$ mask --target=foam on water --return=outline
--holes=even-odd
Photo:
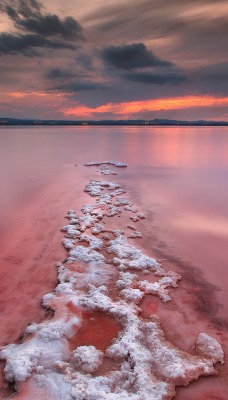
[[[176,386],[188,384],[202,375],[217,374],[213,364],[219,362],[223,363],[224,356],[222,348],[217,340],[205,333],[200,333],[195,344],[195,353],[191,354],[176,347],[167,340],[158,317],[152,314],[148,319],[141,317],[140,301],[150,295],[156,296],[165,303],[171,300],[170,288],[176,288],[181,276],[174,272],[165,270],[158,261],[145,254],[133,240],[143,236],[130,221],[130,217],[135,223],[146,217],[142,212],[138,212],[128,198],[118,197],[127,191],[118,184],[110,181],[92,180],[85,187],[85,192],[95,199],[95,203],[83,205],[80,213],[70,209],[67,214],[70,223],[61,229],[65,234],[63,244],[67,252],[66,260],[57,265],[59,283],[53,293],[46,294],[43,298],[43,306],[54,311],[54,317],[39,324],[29,325],[20,344],[9,344],[1,349],[0,358],[5,361],[4,375],[7,382],[13,382],[16,386],[15,399],[74,400],[167,400],[173,398]],[[103,351],[88,343],[71,348],[84,324],[86,312],[91,314],[91,321],[97,313],[112,318],[120,329]],[[112,175],[113,171],[109,170],[108,165],[116,167],[126,167],[127,165],[116,161],[87,163],[88,166],[100,166],[102,175]],[[121,213],[129,220],[123,227],[124,218],[119,218],[119,230],[108,227],[108,217],[115,217]],[[141,279],[142,274],[147,274],[148,279]],[[96,328],[102,332],[102,324]],[[130,234],[125,233],[126,228],[130,229]],[[97,237],[107,231],[103,237]]]

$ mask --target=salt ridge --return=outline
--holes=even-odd
[[[85,192],[95,199],[96,203],[86,204],[81,209],[81,214],[69,209],[67,216],[70,222],[61,229],[66,234],[62,242],[67,252],[66,260],[57,266],[59,283],[53,293],[46,294],[41,301],[44,307],[54,310],[54,317],[39,324],[32,324],[27,327],[24,338],[20,344],[9,344],[1,349],[0,358],[5,361],[4,373],[6,381],[15,383],[17,390],[14,399],[74,400],[164,400],[173,399],[176,385],[186,385],[201,375],[217,374],[213,366],[217,362],[223,363],[224,354],[219,342],[205,333],[201,333],[196,341],[194,356],[175,347],[167,341],[158,318],[154,315],[145,320],[140,315],[140,302],[148,293],[157,296],[165,303],[171,300],[169,289],[176,288],[181,277],[173,271],[165,271],[155,259],[145,255],[139,247],[132,243],[132,238],[141,238],[142,234],[130,223],[130,219],[136,223],[146,216],[136,210],[128,199],[120,196],[127,191],[117,183],[108,181],[92,180],[85,187]],[[83,316],[85,312],[99,312],[115,319],[122,327],[117,336],[104,352],[91,345],[83,345],[71,350],[70,341],[83,326]],[[115,217],[123,212],[129,219],[128,225],[117,230],[108,229],[102,220],[107,217]],[[126,167],[124,163],[111,161],[86,163],[87,166],[100,166],[100,174],[112,176],[113,172],[107,166]],[[99,373],[106,359],[119,364],[113,370]],[[143,273],[158,279],[153,283],[138,276]],[[114,279],[117,296],[112,294]],[[128,236],[122,228],[130,229]],[[129,217],[129,212],[134,214]]]

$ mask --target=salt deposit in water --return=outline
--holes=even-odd
[[[85,186],[85,192],[96,199],[96,204],[85,204],[82,208],[82,215],[77,215],[74,210],[69,210],[67,216],[71,223],[61,228],[65,235],[63,244],[67,252],[66,260],[58,265],[58,277],[59,283],[53,293],[46,294],[43,298],[43,306],[54,310],[54,317],[39,324],[32,324],[27,327],[24,338],[20,344],[10,344],[1,348],[0,357],[5,363],[4,373],[6,381],[15,383],[17,390],[14,399],[75,400],[170,400],[175,394],[175,387],[179,385],[187,385],[201,375],[217,374],[213,364],[219,362],[223,363],[224,353],[218,341],[205,333],[200,333],[196,341],[194,355],[175,347],[166,339],[159,319],[154,315],[147,319],[141,318],[140,302],[146,296],[151,295],[156,296],[164,302],[172,300],[168,289],[176,287],[181,277],[173,271],[165,271],[157,261],[144,253],[131,239],[143,236],[129,223],[131,242],[130,244],[120,221],[119,229],[106,228],[102,219],[118,215],[122,211],[124,216],[136,222],[146,217],[141,211],[134,216],[129,217],[129,211],[136,211],[128,200],[119,196],[126,191],[117,183],[108,181],[92,180]],[[97,313],[111,317],[122,327],[104,351],[88,343],[71,348],[70,343],[82,329],[85,313],[90,313],[91,317]],[[86,166],[100,166],[103,171],[109,171],[107,166],[126,167],[123,163],[112,161],[87,163]],[[148,280],[140,280],[141,273],[148,273]],[[108,230],[110,235],[103,235],[104,242],[99,235]],[[151,283],[151,276],[158,280]],[[110,368],[105,369],[108,360]],[[106,254],[113,258],[108,260]],[[97,328],[102,331],[102,325]]]

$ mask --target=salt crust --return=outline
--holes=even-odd
[[[138,275],[127,272],[120,272],[119,274],[119,278],[116,283],[116,287],[119,289],[122,289],[131,287],[132,284],[135,279],[137,279]]]
[[[126,300],[130,302],[132,302],[139,303],[142,299],[143,298],[145,293],[142,291],[138,289],[127,288],[120,291],[121,298],[122,297]]]
[[[130,219],[134,222],[138,222],[140,218],[137,216],[131,216]]]
[[[107,204],[111,204],[112,202],[112,196],[109,195],[111,194],[104,193],[106,194],[101,194],[97,200],[98,205],[101,206],[106,206]]]
[[[113,197],[121,195],[125,193],[127,193],[125,192],[127,191],[122,188],[118,188],[114,190],[110,193],[111,198],[112,197]],[[108,189],[111,190],[113,189]]]
[[[126,198],[122,197],[118,197],[115,202],[114,205],[117,206],[125,206],[127,205],[132,206],[132,203],[127,200]]]
[[[66,238],[62,240],[62,242],[63,246],[67,249],[71,249],[74,248],[76,241],[77,240],[71,239]]]
[[[127,227],[128,228],[132,230],[137,230],[137,229],[134,225],[130,224],[128,224]]]
[[[178,286],[177,283],[181,278],[181,276],[173,272],[169,272],[169,276],[166,276],[160,279],[158,282],[150,283],[147,281],[140,281],[137,286],[147,294],[155,294],[159,296],[163,302],[166,302],[171,300],[171,298],[167,289],[167,288],[171,287],[175,287],[174,288]]]
[[[59,360],[67,360],[70,354],[67,339],[73,336],[81,325],[81,319],[76,316],[71,315],[71,318],[54,321],[44,322],[40,324],[33,324],[27,327],[26,334],[32,334],[30,340],[18,345],[12,344],[8,345],[1,351],[0,356],[1,359],[6,360],[6,364],[4,370],[5,377],[8,382],[20,382],[26,380],[32,373],[39,373],[40,368],[36,369],[39,365],[44,370],[53,369],[54,364]]]
[[[84,191],[89,193],[92,197],[100,196],[101,195],[103,190],[106,188],[109,190],[115,190],[120,188],[120,185],[116,183],[107,181],[93,180],[91,180],[85,187]],[[122,193],[122,188],[121,190],[121,195]]]
[[[196,349],[201,356],[207,357],[211,359],[215,362],[219,361],[223,364],[224,355],[223,351],[219,343],[213,338],[212,337],[205,333],[200,333],[196,342]]]
[[[36,324],[29,325],[26,330],[26,339],[20,344],[9,344],[0,351],[0,358],[5,361],[4,375],[7,381],[25,385],[27,391],[22,400],[41,399],[52,400],[169,400],[175,395],[175,385],[185,385],[202,375],[216,374],[213,363],[223,362],[224,353],[220,345],[216,340],[205,333],[199,335],[195,345],[198,355],[193,356],[173,346],[166,340],[157,316],[152,316],[150,320],[144,320],[139,317],[140,310],[137,305],[146,294],[158,295],[164,302],[171,300],[168,288],[177,286],[180,276],[173,272],[166,272],[156,260],[143,254],[141,250],[129,243],[123,230],[112,230],[115,239],[111,240],[108,235],[104,235],[107,251],[115,256],[110,266],[101,252],[104,244],[99,238],[82,233],[90,227],[93,235],[104,232],[104,225],[99,222],[104,216],[128,205],[124,198],[113,199],[123,193],[124,189],[114,182],[98,181],[91,181],[84,190],[96,199],[97,204],[87,204],[82,207],[83,216],[77,216],[74,210],[69,210],[67,216],[71,223],[61,229],[67,234],[62,243],[69,252],[64,264],[58,264],[58,275],[59,283],[53,293],[46,294],[43,298],[43,306],[54,309],[55,313],[53,319]],[[122,330],[107,349],[104,354],[93,346],[81,346],[70,352],[68,340],[74,336],[82,324],[82,309],[92,311],[98,311],[109,314],[122,325]],[[93,375],[103,363],[105,357],[119,362],[119,369],[100,376]],[[116,283],[120,298],[115,301],[110,298],[107,284],[111,276],[115,273],[114,265],[120,273]],[[126,271],[127,269],[148,273],[152,272],[160,278],[157,282],[140,281],[137,274]],[[134,222],[145,218],[144,213],[140,213],[131,218]],[[85,265],[81,271],[71,267],[76,263]],[[138,233],[132,225],[128,226],[137,237]],[[112,162],[107,162],[117,166],[127,166]],[[103,165],[103,163],[89,163],[89,165]],[[20,393],[13,397],[21,399]],[[83,242],[87,243],[87,247],[83,246]],[[111,194],[104,193],[107,189]]]
[[[144,213],[141,212],[137,214],[138,218],[141,219],[145,219],[146,218]]]
[[[107,212],[105,214],[106,216],[111,217],[116,216],[114,215],[119,215],[121,213],[121,209],[120,211],[119,207],[113,206],[109,205],[111,206],[107,206]]]
[[[80,226],[78,230],[74,225],[67,225],[63,227],[60,229],[64,232],[66,232],[66,237],[73,238],[75,236],[77,236],[81,234],[81,230],[79,230],[80,228]]]
[[[81,225],[87,227],[85,228],[89,228],[99,221],[100,217],[99,219],[96,215],[86,214],[84,215],[79,218]]]
[[[68,210],[67,214],[67,218],[72,219],[78,218],[77,217],[75,211],[76,210],[70,209],[72,210]]]
[[[108,165],[101,165],[100,168],[100,173],[103,175],[117,175],[117,172],[114,171],[109,168]]]
[[[99,253],[95,250],[92,250],[89,246],[88,248],[83,246],[77,246],[76,248],[72,249],[69,251],[69,255],[67,259],[67,263],[69,263],[76,260],[79,261],[87,263],[91,262],[95,262],[99,264],[101,264],[105,262],[105,259],[103,255]]]
[[[106,231],[105,225],[103,224],[94,224],[96,225],[91,228],[91,233],[94,235],[96,235]]]
[[[80,241],[84,241],[88,243],[91,249],[100,250],[102,249],[103,245],[103,241],[93,236],[88,235],[86,234],[82,234],[80,237]]]
[[[142,236],[141,232],[137,231],[135,231],[131,233],[127,236],[130,238],[142,238]]]
[[[81,210],[84,213],[82,214],[94,216],[95,218],[99,220],[103,218],[104,215],[102,209],[98,206],[95,204],[87,204],[83,206]],[[80,222],[80,219],[79,220]]]
[[[124,208],[125,211],[131,211],[133,213],[137,213],[137,209],[135,209],[130,205],[126,205]]]
[[[119,270],[133,269],[138,270],[150,270],[154,271],[157,275],[165,275],[165,272],[157,262],[155,259],[149,257],[144,255],[141,250],[130,244],[129,243],[124,235],[120,234],[116,239],[110,241],[110,243],[107,249],[108,253],[112,253],[116,256],[113,260],[114,264],[117,265]]]
[[[84,214],[88,214],[92,212],[96,207],[96,204],[85,204],[81,209],[82,213]]]
[[[101,162],[96,161],[94,162],[90,162],[83,164],[86,166],[93,166],[108,165],[112,165],[118,167],[127,167],[127,165],[128,164],[117,161],[113,161]]]
[[[98,288],[91,287],[89,293],[84,297],[79,300],[81,305],[91,310],[96,310],[107,312],[115,317],[120,321],[124,328],[112,345],[106,349],[106,356],[123,362],[119,375],[121,379],[122,368],[125,368],[124,373],[125,383],[122,388],[120,382],[118,382],[118,393],[125,394],[123,389],[128,388],[133,389],[134,396],[129,393],[129,398],[136,399],[171,399],[175,385],[185,385],[202,374],[205,375],[215,373],[213,362],[221,360],[221,346],[215,341],[212,352],[213,361],[211,358],[192,356],[187,353],[176,348],[165,340],[164,334],[156,317],[150,322],[143,322],[137,315],[137,309],[124,302],[113,302],[106,294],[106,288],[102,287]],[[110,397],[102,397],[105,399]],[[119,399],[120,397],[112,397]]]
[[[63,332],[59,326],[56,333],[56,327],[51,326],[46,331],[43,340],[48,340],[48,351],[43,352],[42,348],[33,346],[34,337],[27,342],[20,345],[8,345],[1,353],[1,358],[7,360],[5,375],[9,381],[15,380],[19,382],[24,380],[32,374],[38,376],[43,370],[36,367],[43,367],[46,379],[49,378],[49,385],[54,382],[52,372],[62,367],[60,378],[60,382],[64,387],[66,399],[71,399],[71,395],[74,399],[123,399],[128,397],[133,400],[142,400],[172,399],[175,385],[188,384],[190,380],[197,379],[200,374],[208,375],[215,372],[212,363],[221,360],[222,353],[221,346],[213,338],[210,343],[211,351],[213,355],[213,362],[210,357],[210,352],[207,353],[208,358],[192,356],[176,348],[166,341],[162,330],[156,318],[149,322],[143,322],[137,315],[137,309],[124,302],[114,302],[107,296],[105,287],[96,288],[91,285],[88,293],[77,297],[77,301],[82,307],[92,310],[107,312],[119,320],[123,326],[123,330],[113,344],[106,349],[106,357],[122,362],[120,370],[111,372],[108,376],[93,377],[91,373],[98,369],[102,362],[103,354],[91,346],[82,346],[72,352],[72,362],[66,362],[65,356],[61,352],[60,339]],[[60,399],[58,387],[51,399]],[[50,345],[54,342],[54,348]],[[53,337],[53,330],[56,336]],[[77,372],[78,368],[82,372]]]
[[[76,367],[82,371],[86,373],[94,373],[99,367],[102,364],[104,356],[104,353],[96,348],[95,346],[80,346],[75,350],[73,352],[73,362]]]

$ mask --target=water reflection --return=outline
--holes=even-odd
[[[228,128],[196,127],[187,128],[179,127],[166,128],[160,127],[85,127],[23,128],[0,128],[0,219],[1,255],[5,251],[3,239],[7,238],[7,247],[10,243],[8,258],[0,259],[2,289],[8,295],[1,301],[7,318],[16,317],[15,302],[20,304],[20,314],[25,314],[22,303],[27,304],[29,295],[32,299],[29,316],[31,320],[38,314],[37,320],[43,316],[41,310],[37,310],[42,293],[46,293],[45,283],[51,275],[51,284],[55,282],[55,271],[49,272],[44,268],[40,274],[40,264],[48,267],[56,262],[57,254],[63,251],[60,245],[61,235],[52,236],[52,240],[47,248],[47,241],[62,224],[62,219],[66,210],[86,202],[78,198],[83,189],[83,178],[88,176],[90,172],[81,166],[85,161],[116,159],[129,163],[129,168],[124,170],[118,178],[130,189],[131,196],[139,203],[147,215],[145,226],[148,246],[152,246],[152,236],[156,234],[157,240],[164,243],[166,252],[186,261],[199,269],[210,283],[215,283],[220,288],[219,299],[224,307],[220,313],[224,317],[227,313],[227,292],[225,276],[227,267],[227,258],[226,254],[228,226],[228,188],[227,184],[228,162]],[[39,278],[43,289],[34,297],[30,289],[31,285],[30,278],[35,281]],[[16,340],[15,329],[11,328],[10,341]],[[18,282],[26,287],[17,292]],[[9,310],[7,299],[12,296]],[[24,332],[23,325],[17,335]],[[22,320],[25,326],[29,321]],[[30,273],[26,275],[25,266]],[[12,272],[15,279],[12,283]],[[8,273],[3,275],[7,268]]]

